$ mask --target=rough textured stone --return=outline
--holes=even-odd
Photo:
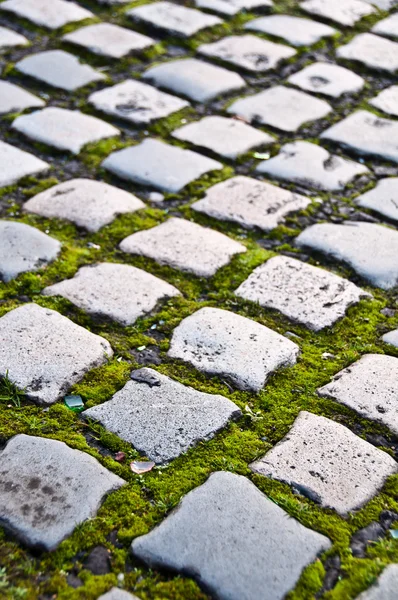
[[[296,321],[315,331],[332,326],[336,321],[345,316],[347,308],[359,302],[360,298],[370,296],[352,283],[330,272],[285,256],[275,256],[254,270],[247,280],[240,285],[235,294],[247,300],[253,301],[266,308],[276,309],[292,320]]]
[[[36,96],[18,86],[6,81],[0,81],[0,114],[4,114],[12,112],[20,112],[28,108],[42,107],[45,106],[45,102]]]
[[[396,600],[398,584],[398,564],[391,564],[387,566],[379,577],[376,583],[372,585],[369,589],[359,595],[357,600]]]
[[[262,39],[252,35],[242,35],[238,36],[228,36],[216,42],[201,45],[197,51],[203,55],[220,59],[224,61],[253,72],[264,72],[277,67],[281,61],[290,58],[296,54],[296,51],[289,47]]]
[[[149,565],[175,570],[181,573],[192,573],[211,595],[222,600],[251,600],[264,597],[264,590],[272,600],[282,600],[295,585],[304,567],[315,560],[320,553],[330,547],[329,539],[304,527],[263,494],[245,477],[226,472],[217,472],[212,474],[205,484],[188,493],[177,508],[156,528],[146,535],[133,540],[132,552]]]
[[[326,18],[346,26],[353,26],[358,21],[364,17],[375,12],[375,8],[370,5],[365,1],[359,0],[306,0],[305,2],[301,2],[300,7],[303,10],[307,12],[321,17]]]
[[[240,75],[232,72],[221,67],[209,64],[202,61],[191,58],[185,58],[178,60],[170,61],[150,68],[144,74],[142,78],[152,80],[157,85],[183,95],[195,101],[202,102],[206,102],[222,94],[225,94],[243,88],[246,84]]]
[[[393,458],[359,437],[343,426],[326,418],[302,410],[287,435],[261,459],[251,464],[251,469],[256,473],[285,482],[306,494],[323,506],[332,508],[343,515],[362,506],[374,496],[384,484],[387,477],[397,472],[397,464]]]
[[[113,126],[97,118],[75,111],[54,107],[50,107],[27,115],[20,116],[13,122],[12,127],[21,133],[34,140],[54,147],[61,150],[68,150],[74,154],[78,154],[84,145],[102,140],[103,139],[119,135],[120,131]]]
[[[333,97],[338,97],[345,93],[355,93],[361,90],[365,83],[363,78],[349,70],[343,67],[334,64],[323,62],[317,62],[306,67],[288,78],[289,82],[307,91],[324,94]]]
[[[151,4],[143,5],[130,10],[126,14],[135,20],[160,29],[165,30],[169,33],[189,37],[202,30],[222,23],[221,19],[212,15],[208,15],[200,11],[171,3],[166,1],[158,1]]]
[[[383,119],[368,111],[360,110],[355,112],[343,120],[332,126],[321,134],[321,138],[333,141],[338,143],[353,150],[359,154],[368,155],[374,155],[398,163],[398,146],[396,142],[398,135],[398,122],[387,119]]]
[[[0,140],[0,188],[14,184],[20,179],[29,175],[35,175],[48,169],[49,168],[49,164],[37,158],[31,154],[21,150]]]
[[[25,46],[29,44],[28,40],[25,36],[21,35],[10,29],[0,26],[0,50],[8,49],[19,46]]]
[[[377,186],[355,199],[359,206],[371,209],[393,220],[398,221],[398,178],[388,178],[378,181]]]
[[[325,223],[310,226],[295,239],[298,246],[311,248],[348,263],[360,276],[369,281],[374,285],[383,289],[390,289],[398,284],[398,263],[396,259],[398,252],[398,232],[389,228],[374,224],[362,222],[347,222],[341,225]],[[370,253],[369,248],[373,249]]]
[[[141,600],[136,596],[131,594],[124,590],[114,587],[111,590],[105,594],[101,595],[98,599],[99,600]]]
[[[392,345],[398,347],[398,329],[397,329],[383,335],[382,338],[384,342]]]
[[[218,375],[230,379],[237,388],[258,392],[263,388],[270,375],[277,369],[295,364],[300,350],[296,344],[270,329],[256,322],[231,312],[215,308],[205,307],[184,319],[174,331],[168,355],[190,363],[199,370],[214,375]]]
[[[227,109],[229,113],[236,114],[250,122],[254,121],[262,124],[269,125],[284,131],[296,131],[302,125],[307,122],[313,121],[324,117],[331,111],[331,107],[327,102],[313,97],[303,92],[281,86],[275,86],[254,95],[243,98],[236,101]]]
[[[224,15],[231,16],[236,14],[243,10],[249,10],[259,8],[264,8],[273,6],[272,0],[195,0],[196,6],[203,9],[208,9]]]
[[[179,218],[170,218],[165,222],[151,229],[135,233],[123,240],[120,245],[121,250],[128,253],[146,256],[153,259],[161,264],[166,264],[174,268],[193,273],[198,276],[205,277],[212,277],[219,268],[229,263],[232,257],[236,254],[245,252],[246,248],[241,244],[216,231]]]
[[[69,91],[75,90],[88,84],[97,81],[105,80],[105,76],[86,64],[81,64],[78,58],[70,53],[59,50],[49,50],[29,56],[16,63],[15,68],[23,74],[45,82],[49,85]]]
[[[7,0],[0,4],[0,9],[9,11],[38,25],[44,26],[50,29],[57,29],[69,23],[80,21],[94,16],[93,13],[73,2],[64,0],[29,0]]]
[[[205,157],[195,152],[179,148],[154,139],[146,139],[140,144],[113,153],[102,163],[103,167],[124,179],[131,180],[143,185],[148,185],[166,192],[178,192],[191,182],[208,172],[215,170],[222,169],[223,165],[215,160]]]
[[[36,270],[41,268],[56,258],[61,248],[61,244],[56,240],[35,228],[20,222],[5,221],[0,220],[0,276],[2,280],[7,282],[16,277],[23,272]]]
[[[77,525],[95,516],[105,496],[112,491],[121,487],[126,482],[101,466],[97,460],[87,454],[69,447],[64,442],[21,434],[11,438],[0,454],[1,465],[0,478],[0,519],[3,525],[17,535],[23,542],[32,547],[49,551],[55,549],[61,541],[71,534]]]
[[[138,450],[157,463],[163,463],[171,460],[185,452],[199,441],[211,439],[216,433],[227,425],[230,419],[241,415],[239,408],[232,402],[223,396],[204,393],[183,385],[151,369],[144,368],[133,373],[134,380],[130,381],[108,401],[85,411],[84,416],[100,422],[105,428],[131,444]]]
[[[388,88],[379,93],[377,96],[369,101],[372,105],[388,114],[395,116],[398,116],[398,85],[395,85]]]
[[[113,116],[138,124],[149,123],[154,120],[166,117],[188,106],[189,102],[166,93],[162,92],[151,86],[135,80],[127,80],[112,87],[103,89],[92,94],[89,98],[89,102],[94,105],[97,109]]]
[[[274,157],[259,164],[257,171],[264,173],[274,178],[295,182],[307,187],[323,190],[341,190],[358,175],[368,173],[366,166],[331,154],[319,145],[303,141],[298,141],[282,146],[279,154]]]
[[[373,5],[383,10],[388,10],[392,8],[397,5],[397,0],[364,0],[364,1]]]
[[[109,342],[79,326],[57,312],[32,303],[23,305],[9,312],[0,319],[0,376],[4,377],[7,373],[10,380],[18,387],[25,390],[26,396],[38,403],[52,404],[65,394],[73,384],[81,380],[88,371],[105,363],[108,357],[112,356],[113,352]]]
[[[396,434],[398,433],[398,359],[391,356],[379,354],[368,354],[361,357],[361,359],[335,375],[332,382],[318,389],[318,394],[323,397],[331,398],[351,408],[366,418],[377,421],[387,426]]]
[[[62,281],[44,289],[42,293],[49,296],[59,295],[67,299],[80,308],[90,314],[108,317],[124,325],[131,325],[141,316],[152,311],[161,300],[178,295],[179,291],[175,287],[152,275],[140,269],[129,265],[112,263],[102,263],[97,265],[82,267],[72,279]]]
[[[232,119],[216,116],[208,116],[197,122],[190,123],[174,131],[172,135],[176,138],[208,149],[218,154],[227,158],[234,159],[256,147],[270,144],[275,142],[275,138],[236,119]]]
[[[269,15],[271,16],[261,17],[248,22],[244,28],[272,35],[284,39],[295,46],[308,46],[314,44],[324,37],[329,37],[337,33],[335,29],[327,25],[308,19],[287,15]]]
[[[271,230],[284,222],[284,217],[291,212],[306,208],[310,203],[310,199],[304,196],[283,189],[268,183],[243,176],[237,176],[219,183],[207,190],[205,197],[192,205],[193,209],[218,219],[237,222],[244,227],[258,227],[266,231]]]
[[[338,57],[359,62],[370,68],[391,72],[395,72],[398,68],[398,43],[391,41],[370,33],[362,33],[353,38],[347,45],[342,46],[337,49],[336,53]]]
[[[378,22],[372,27],[372,32],[389,37],[398,38],[398,13],[396,13]]]
[[[71,33],[66,34],[62,39],[66,41],[83,47],[96,54],[114,58],[120,58],[132,52],[141,51],[154,45],[155,41],[149,37],[111,23],[100,23],[81,28]]]

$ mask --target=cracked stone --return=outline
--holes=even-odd
[[[182,360],[191,364],[200,371],[213,375],[227,377],[239,389],[257,392],[263,388],[270,375],[280,368],[291,366],[296,363],[299,353],[299,347],[288,339],[259,323],[231,312],[215,308],[205,307],[186,318],[174,329],[168,356]]]
[[[385,35],[383,36],[394,38],[398,38],[398,13],[394,13],[387,18],[377,22],[373,27],[371,31],[376,34]]]
[[[186,451],[200,441],[208,440],[227,425],[230,419],[240,417],[241,411],[235,404],[223,396],[204,393],[183,385],[176,381],[151,369],[145,368],[138,371],[138,374],[146,373],[157,381],[157,385],[149,385],[143,381],[131,380],[107,402],[89,409],[82,413],[85,417],[99,421],[105,428],[131,444],[139,451],[158,464],[170,461]]]
[[[362,33],[353,38],[348,44],[337,48],[336,53],[338,57],[359,62],[370,68],[378,70],[384,70],[393,73],[398,69],[398,43],[391,41],[370,33]]]
[[[35,156],[19,149],[0,140],[0,188],[15,184],[20,179],[29,175],[35,175],[44,171],[50,168],[49,164],[39,159]]]
[[[93,13],[70,1],[60,0],[51,0],[51,3],[47,0],[7,0],[0,5],[1,10],[5,10],[11,12],[36,24],[51,29],[57,29],[67,24],[94,17]]]
[[[381,92],[374,98],[369,101],[369,103],[388,114],[398,117],[398,84],[385,89]]]
[[[231,600],[250,600],[263,597],[265,589],[269,598],[282,600],[296,584],[304,568],[315,560],[320,553],[331,547],[329,539],[303,526],[261,492],[247,478],[228,472],[222,471],[211,474],[206,482],[186,495],[175,510],[171,512],[161,524],[146,535],[136,538],[132,544],[132,553],[151,566],[171,569],[182,574],[191,573],[214,597]]]
[[[373,210],[386,217],[393,220],[398,221],[398,178],[386,178],[378,181],[376,187],[361,195],[355,199],[359,206]]]
[[[343,67],[334,64],[323,62],[317,62],[306,67],[288,78],[289,82],[307,91],[324,94],[336,98],[346,93],[355,93],[359,91],[363,88],[365,82],[363,78],[349,70]]]
[[[23,305],[5,314],[0,320],[0,376],[5,377],[7,372],[10,380],[19,388],[25,390],[27,397],[40,404],[52,404],[65,395],[72,385],[80,381],[88,371],[105,363],[113,354],[112,348],[107,340],[86,330],[55,311],[31,303]]]
[[[22,542],[31,547],[48,551],[54,550],[65,538],[72,534],[77,525],[95,517],[106,495],[124,485],[125,481],[103,467],[96,459],[85,453],[71,448],[59,441],[20,434],[10,439],[4,449],[0,453],[2,467],[0,473],[0,517],[5,527],[13,532]]]
[[[131,594],[124,590],[114,587],[111,590],[105,594],[101,595],[98,599],[99,600],[141,600],[136,596]],[[121,0],[124,1],[126,0]]]
[[[241,11],[259,8],[265,8],[273,6],[272,0],[195,0],[196,6],[199,8],[211,10],[218,13],[229,16],[237,14]]]
[[[382,335],[382,340],[386,343],[390,344],[396,347],[398,347],[398,329],[397,329]]]
[[[376,12],[374,8],[365,1],[359,0],[306,0],[305,2],[301,2],[300,7],[304,11],[336,22],[345,26],[353,26],[362,18]]]
[[[20,87],[9,82],[5,81],[0,81],[0,114],[5,114],[13,112],[20,112],[28,108],[36,108],[45,106],[45,102],[41,99]]]
[[[250,30],[275,36],[283,39],[295,46],[309,46],[315,44],[324,37],[329,37],[334,35],[338,32],[333,28],[327,25],[308,19],[287,15],[269,15],[271,16],[262,17],[252,20],[245,24],[244,28]]]
[[[357,600],[395,600],[397,595],[398,579],[398,565],[394,564],[389,564],[383,571],[375,583],[367,590],[360,594],[357,598]]]
[[[25,46],[29,44],[29,40],[25,36],[21,35],[14,31],[10,29],[0,26],[0,50],[12,48],[19,46]]]
[[[80,268],[75,276],[71,279],[65,280],[45,288],[42,293],[48,296],[62,296],[89,314],[110,318],[126,326],[131,325],[140,317],[154,310],[158,303],[167,299],[181,294],[174,286],[140,269],[129,265],[112,263],[101,263]]]
[[[170,145],[155,139],[146,139],[138,145],[126,148],[115,152],[106,158],[102,165],[106,169],[123,179],[131,180],[141,185],[147,185],[165,192],[179,192],[187,185],[206,173],[224,168],[222,164],[214,160],[201,155],[195,152]]]
[[[138,52],[148,48],[155,44],[155,40],[147,36],[111,23],[100,23],[81,28],[62,37],[63,40],[82,47],[96,54],[113,58],[120,58],[125,56],[132,52]]]
[[[244,227],[258,227],[266,231],[272,230],[284,221],[286,215],[305,208],[311,203],[309,198],[258,180],[243,176],[236,176],[213,186],[207,190],[204,198],[194,203],[191,208],[196,211],[201,212],[218,219],[237,222]]]
[[[287,435],[262,458],[249,466],[255,473],[282,481],[310,496],[323,507],[335,509],[341,516],[361,507],[375,496],[383,486],[387,478],[397,472],[397,464],[393,458],[356,435],[344,426],[322,416],[318,416],[302,410]]]
[[[165,264],[173,268],[192,273],[201,277],[212,277],[218,269],[228,264],[235,254],[246,252],[245,246],[218,232],[183,219],[172,217],[165,222],[151,229],[137,232],[124,239],[120,244],[120,249],[124,252],[148,257],[161,264]]]

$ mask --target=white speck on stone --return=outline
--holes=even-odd
[[[387,71],[393,73],[398,69],[398,43],[383,38],[377,35],[370,33],[362,33],[353,38],[348,44],[337,48],[336,53],[338,57],[359,62],[372,69]]]
[[[131,52],[137,52],[148,48],[154,45],[155,41],[151,38],[134,31],[121,27],[111,23],[98,23],[81,28],[62,37],[64,41],[83,47],[92,52],[99,55],[115,58],[120,58],[125,56]]]
[[[316,62],[306,67],[302,70],[292,75],[288,78],[289,82],[307,91],[324,94],[336,98],[346,93],[356,93],[362,89],[365,83],[363,78],[351,71],[343,67],[334,64],[323,62]]]
[[[398,84],[385,89],[379,93],[376,97],[370,100],[369,103],[388,114],[398,117]]]
[[[396,347],[398,347],[398,329],[397,329],[382,335],[382,340],[386,343],[390,344]]]
[[[243,10],[249,10],[259,8],[264,8],[273,6],[272,0],[195,0],[196,6],[199,8],[211,10],[224,15],[231,16],[236,14]]]
[[[71,1],[59,0],[7,0],[0,4],[0,9],[9,11],[36,24],[52,29],[57,29],[69,23],[80,21],[89,18],[94,17],[93,13],[86,9]]]
[[[398,221],[398,178],[386,178],[381,180],[377,183],[376,187],[361,195],[355,199],[359,206],[371,209],[388,218],[393,220]]]
[[[45,106],[45,102],[41,99],[35,96],[29,92],[18,86],[6,81],[0,81],[0,114],[5,114],[13,112],[20,112],[28,108],[38,108]]]
[[[357,21],[375,12],[375,8],[369,5],[366,1],[358,0],[306,0],[305,2],[301,2],[300,7],[304,11],[336,22],[342,25],[349,26],[354,26]]]
[[[314,44],[324,37],[329,37],[334,35],[338,32],[333,28],[327,25],[308,19],[287,15],[270,15],[252,20],[245,24],[244,28],[272,35],[284,39],[295,46],[308,46]]]
[[[357,598],[357,600],[396,600],[398,584],[398,564],[389,564],[383,571],[375,583],[367,590],[360,594]]]
[[[385,35],[383,36],[394,38],[398,38],[398,13],[394,13],[387,18],[377,22],[373,27],[371,31],[376,34]]]
[[[163,202],[165,198],[164,195],[158,192],[151,192],[148,196],[149,201],[158,203],[159,202]]]
[[[29,175],[35,175],[50,168],[50,165],[31,154],[21,150],[0,140],[0,188],[14,184],[20,179]]]
[[[0,50],[8,49],[19,46],[25,46],[29,44],[28,40],[25,36],[21,35],[10,29],[0,26]]]

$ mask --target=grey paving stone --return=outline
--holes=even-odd
[[[209,64],[205,62],[191,58],[185,58],[178,60],[170,61],[150,68],[143,74],[143,78],[151,80],[157,85],[183,95],[195,101],[202,102],[206,102],[220,95],[241,89],[247,85],[240,75],[218,66]]]
[[[252,20],[245,24],[244,28],[276,36],[284,39],[295,46],[308,46],[314,44],[324,37],[330,37],[337,33],[336,29],[322,23],[303,18],[287,15],[271,15]]]
[[[331,111],[331,107],[327,102],[313,97],[303,92],[292,89],[282,86],[275,86],[254,95],[243,98],[236,101],[228,108],[228,112],[239,116],[250,122],[254,121],[261,124],[270,125],[283,131],[296,131],[305,123],[325,117]]]
[[[220,18],[183,6],[164,1],[158,1],[151,4],[143,5],[129,10],[126,14],[135,20],[166,31],[169,33],[189,37],[202,30],[223,23]]]
[[[76,22],[93,17],[93,13],[73,2],[64,0],[29,0],[7,0],[1,3],[0,8],[3,10],[9,11],[38,25],[44,26],[50,29],[57,29],[69,23]]]
[[[271,144],[275,142],[275,138],[239,120],[215,116],[208,116],[196,122],[190,123],[176,130],[172,133],[173,137],[208,149],[218,154],[227,158],[234,159],[241,155],[246,153],[259,146]]]
[[[210,439],[219,431],[227,425],[230,419],[240,417],[241,411],[235,404],[223,396],[204,393],[183,385],[176,381],[151,369],[144,368],[131,374],[134,379],[129,382],[107,402],[84,411],[83,415],[100,422],[105,428],[131,444],[150,459],[157,463],[164,463],[176,458],[200,441]]]
[[[132,52],[141,51],[154,45],[155,41],[149,37],[111,23],[100,23],[81,28],[71,33],[64,35],[62,39],[66,41],[83,47],[96,54],[114,58],[120,58]]]
[[[382,91],[374,98],[369,101],[372,105],[389,114],[394,116],[398,116],[398,84],[385,89]]]
[[[393,458],[359,437],[343,426],[326,418],[302,410],[287,435],[262,458],[249,466],[256,473],[285,482],[299,490],[304,488],[321,506],[332,508],[342,515],[361,507],[373,497],[383,486],[387,477],[397,472],[397,464]]]
[[[219,183],[207,190],[205,197],[192,205],[193,210],[201,212],[218,219],[237,222],[241,225],[248,228],[255,227],[268,231],[283,223],[286,215],[305,208],[310,204],[310,199],[306,197],[278,187],[268,183],[244,176],[237,176]]]
[[[334,64],[323,62],[316,62],[306,67],[302,70],[292,75],[288,78],[289,82],[307,91],[324,94],[336,98],[346,93],[355,93],[361,90],[365,83],[363,78],[349,70],[343,67]]]
[[[264,173],[274,178],[295,182],[307,187],[330,191],[341,190],[358,175],[369,172],[366,166],[331,154],[321,146],[304,141],[298,141],[282,146],[279,154],[271,159],[261,162],[257,168],[260,173]]]
[[[358,21],[364,17],[375,12],[375,8],[370,5],[365,1],[359,0],[306,0],[305,2],[301,2],[300,7],[303,10],[307,12],[336,22],[342,25],[349,26],[353,26]]]
[[[28,39],[24,36],[10,29],[0,26],[0,50],[7,49],[19,46],[25,46],[29,44]]]
[[[110,590],[110,591],[105,594],[101,595],[97,600],[140,600],[138,597],[129,593],[124,590],[114,587]]]
[[[243,10],[249,10],[259,8],[264,8],[273,6],[272,0],[195,0],[196,6],[203,9],[208,9],[224,15],[231,16],[236,14]]]
[[[364,1],[373,5],[383,10],[388,10],[393,7],[397,5],[397,0],[364,0]]]
[[[359,62],[370,68],[378,70],[384,70],[392,73],[398,70],[398,43],[383,38],[377,35],[370,33],[362,33],[353,38],[348,44],[337,48],[336,53],[338,57]]]
[[[162,224],[148,230],[140,231],[129,236],[121,242],[120,247],[123,252],[146,256],[153,259],[159,263],[168,265],[174,268],[193,273],[198,276],[205,277],[212,277],[219,268],[229,263],[232,257],[236,254],[246,252],[245,246],[218,232],[183,219],[172,217]]]
[[[394,38],[398,38],[398,13],[394,13],[387,18],[377,22],[373,27],[371,31],[376,34],[384,35],[385,36]]]
[[[106,113],[137,124],[145,123],[149,123],[154,120],[166,117],[188,106],[188,102],[172,95],[162,92],[151,86],[136,80],[128,80],[111,87],[95,92],[89,97],[89,102],[94,105],[97,109]]]
[[[69,447],[64,442],[21,434],[15,436],[9,440],[4,450],[0,451],[1,466],[0,477],[0,518],[3,525],[17,535],[23,542],[32,547],[47,550],[54,550],[61,541],[71,534],[77,525],[95,516],[105,496],[124,485],[125,481],[106,469],[95,459],[87,454]]]
[[[120,131],[113,126],[97,118],[82,113],[78,111],[73,111],[56,107],[50,107],[30,114],[18,117],[12,124],[12,128],[30,138],[61,150],[68,150],[74,154],[78,154],[84,145],[119,135]]]
[[[45,82],[49,85],[69,91],[75,90],[92,82],[104,80],[105,76],[86,64],[81,64],[77,57],[67,52],[60,50],[49,50],[29,56],[16,63],[15,68],[23,74]]]
[[[7,282],[16,277],[21,273],[28,271],[33,271],[43,267],[57,257],[61,248],[61,243],[37,229],[23,223],[10,221],[0,220],[0,278]]]
[[[109,224],[120,214],[130,213],[145,208],[145,204],[132,194],[103,182],[86,179],[73,179],[52,187],[36,195],[24,204],[23,209],[28,212],[38,214],[45,217],[66,219],[91,232],[95,232],[105,225]]]
[[[218,472],[211,474],[206,483],[190,492],[162,523],[148,534],[133,540],[132,552],[149,565],[175,570],[180,573],[190,572],[213,596],[222,600],[250,600],[264,598],[264,589],[269,599],[282,600],[297,582],[303,569],[321,553],[330,547],[329,539],[304,527],[262,493],[247,478],[228,472]]]
[[[395,600],[397,595],[398,579],[398,564],[391,564],[387,566],[379,577],[376,583],[372,585],[369,589],[360,594],[357,598],[357,600]]]
[[[384,342],[393,345],[393,346],[398,347],[398,329],[397,329],[383,335],[382,338]]]
[[[201,45],[198,49],[199,53],[205,56],[217,58],[250,71],[257,72],[264,72],[276,68],[282,60],[290,58],[296,54],[296,51],[282,44],[279,44],[262,39],[252,35],[242,35],[238,36],[228,36],[216,42]]]
[[[143,185],[148,185],[166,192],[180,192],[186,185],[210,171],[222,169],[223,165],[216,161],[189,150],[179,148],[154,139],[146,139],[138,145],[130,147],[113,153],[104,160],[102,166],[123,179],[131,180]]]
[[[398,178],[387,178],[378,181],[376,187],[361,195],[355,200],[360,206],[374,210],[384,216],[396,221],[398,221]]]
[[[296,242],[299,247],[305,247],[322,252],[338,260],[346,262],[362,277],[374,285],[383,289],[390,289],[398,284],[398,265],[396,258],[398,251],[398,232],[392,229],[371,223],[359,222],[347,222],[341,225],[325,223],[311,226],[306,229],[296,238]],[[373,252],[368,252],[371,247]]]
[[[393,120],[383,119],[372,113],[362,110],[358,110],[322,133],[320,137],[329,140],[333,141],[354,151],[359,154],[366,155],[374,155],[398,163],[398,146],[395,141],[398,135],[398,122]]]
[[[4,114],[12,112],[20,112],[28,108],[32,108],[45,106],[45,102],[41,99],[20,87],[7,81],[0,81],[0,114]]]
[[[237,388],[257,392],[261,390],[272,373],[280,368],[295,365],[299,352],[299,347],[293,342],[261,324],[231,312],[215,308],[205,307],[184,319],[174,331],[168,355],[172,358],[177,358],[189,363],[200,371],[230,379]]]
[[[52,296],[62,296],[89,314],[110,318],[124,325],[131,325],[140,317],[152,311],[164,299],[180,295],[179,291],[173,286],[158,278],[140,269],[129,265],[112,263],[101,263],[80,268],[72,279],[62,281],[44,289],[42,294]]]
[[[345,316],[347,308],[359,302],[360,298],[370,296],[352,283],[330,272],[285,256],[275,256],[254,270],[247,280],[235,291],[236,295],[266,308],[276,309],[292,320],[298,322],[315,331],[331,326],[338,320]]]
[[[364,417],[385,424],[393,433],[398,434],[398,358],[381,354],[368,354],[363,356],[357,361],[335,375],[332,382],[318,389],[318,394],[323,397],[330,398],[351,408]]]
[[[50,168],[49,164],[24,151],[19,149],[0,140],[0,188],[14,184],[20,179],[29,175],[35,175]]]
[[[88,371],[105,363],[113,353],[111,346],[107,340],[86,330],[55,311],[31,303],[23,305],[9,312],[0,319],[0,376],[4,377],[8,371],[8,377],[19,389],[24,389],[27,397],[40,404],[52,404],[64,395],[74,383],[79,382]]]

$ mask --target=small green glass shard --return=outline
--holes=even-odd
[[[85,409],[84,408],[84,404],[82,399],[81,396],[77,395],[69,395],[64,397],[64,402],[67,407],[71,410],[75,412],[80,412]]]
[[[253,155],[254,158],[262,160],[268,160],[270,157],[271,156],[270,153],[266,152],[266,153],[255,152]]]
[[[390,529],[390,534],[393,539],[398,539],[398,529]]]

